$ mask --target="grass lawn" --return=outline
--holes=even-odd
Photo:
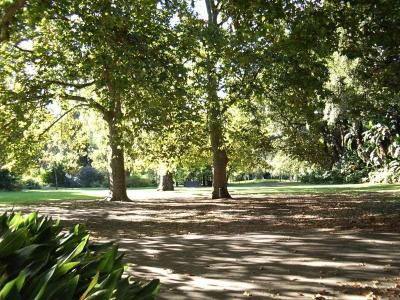
[[[369,193],[378,192],[400,193],[400,184],[333,184],[315,185],[292,182],[281,182],[273,180],[266,180],[262,181],[251,181],[230,184],[229,189],[232,195],[242,196],[248,194],[257,195],[280,194],[303,194],[356,193]],[[65,189],[27,190],[15,192],[0,192],[0,203],[6,203],[10,204],[17,203],[29,203],[45,201],[75,200],[98,199],[105,197],[109,192],[105,189],[93,189],[87,188],[85,189]],[[178,187],[174,193],[208,197],[211,191],[211,187],[188,188]],[[128,194],[133,200],[137,194],[145,194],[147,198],[154,194],[154,198],[158,198],[162,197],[162,192],[157,192],[155,187],[150,188],[145,188],[129,189]]]
[[[49,190],[28,190],[13,192],[0,192],[0,203],[28,203],[44,201],[69,200],[74,200],[93,199],[100,198],[103,192],[102,190],[84,189],[53,189]]]

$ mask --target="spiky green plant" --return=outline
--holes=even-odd
[[[159,290],[159,280],[153,280],[145,285],[123,275],[125,267],[122,261],[122,255],[114,243],[95,243],[89,240],[89,233],[82,225],[76,225],[67,233],[59,222],[45,216],[40,216],[36,213],[25,215],[18,213],[0,215],[0,300],[16,300],[20,299],[29,300],[61,300],[76,299],[83,300],[106,299],[124,300],[131,299],[140,300],[153,299]]]

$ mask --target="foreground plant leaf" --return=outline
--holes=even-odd
[[[136,300],[149,300],[154,299],[159,289],[160,284],[158,280],[154,280],[147,284],[143,284],[135,281],[131,283],[126,276],[122,277],[124,272],[124,266],[121,261],[123,256],[118,251],[118,246],[112,243],[96,244],[90,241],[88,232],[83,226],[77,225],[68,233],[62,232],[63,228],[59,221],[54,221],[50,218],[41,216],[35,213],[24,216],[20,214],[11,213],[0,216],[0,274],[0,300],[16,300],[20,299],[35,300],[87,300],[91,299]]]

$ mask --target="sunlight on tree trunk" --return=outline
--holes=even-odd
[[[124,149],[120,144],[118,140],[119,135],[117,133],[117,129],[114,123],[108,122],[109,128],[110,155],[110,195],[106,198],[111,201],[121,201],[125,202],[130,200],[127,195],[126,190],[126,178],[124,162]]]
[[[163,191],[174,191],[174,185],[173,176],[172,172],[171,172],[167,170],[165,173],[160,174],[160,181],[159,185],[158,190]]]
[[[222,124],[217,110],[211,108],[210,129],[210,135],[212,152],[213,160],[213,188],[212,197],[213,199],[224,198],[231,198],[227,186],[227,171],[228,157],[226,151],[223,147]]]

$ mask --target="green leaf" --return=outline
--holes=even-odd
[[[112,271],[114,264],[115,261],[118,254],[118,247],[115,245],[113,245],[111,250],[110,250],[104,254],[102,259],[100,263],[98,268],[100,272],[105,272],[107,273]]]
[[[67,256],[64,260],[64,262],[68,261],[74,258],[80,254],[84,249],[88,241],[89,237],[89,236],[87,233],[82,239],[81,241],[72,252],[68,255]]]
[[[35,283],[34,288],[30,295],[31,296],[27,299],[40,300],[44,295],[49,282],[53,275],[56,269],[57,265],[52,266],[47,272],[43,274],[35,280]]]
[[[103,290],[99,290],[94,293],[87,298],[85,299],[88,300],[110,300],[111,294],[110,296],[110,291],[107,289],[101,289]]]
[[[56,279],[64,275],[75,267],[80,264],[79,260],[78,262],[74,262],[60,263],[57,267],[54,274],[53,278]]]
[[[13,253],[15,251],[19,249],[24,245],[25,245],[28,234],[27,230],[26,228],[22,228],[15,231],[7,231],[4,235],[2,240],[0,243],[0,257],[4,257],[9,255]]]
[[[1,300],[10,299],[15,299],[20,298],[19,292],[20,292],[24,284],[26,278],[26,274],[25,271],[21,271],[17,277],[11,281],[5,284],[5,285],[0,292],[0,298]]]
[[[92,279],[86,290],[79,299],[82,300],[86,299],[86,297],[91,291],[95,286],[97,284],[99,277],[99,272],[97,272],[95,276]]]
[[[154,299],[154,297],[158,294],[160,287],[160,281],[157,279],[155,279],[150,282],[137,293],[135,299],[139,300],[146,299]]]

